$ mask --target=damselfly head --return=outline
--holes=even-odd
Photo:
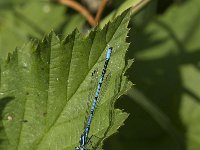
[[[80,150],[80,148],[79,147],[75,147],[75,150]]]
[[[113,48],[113,47],[109,47],[108,49],[111,53]]]

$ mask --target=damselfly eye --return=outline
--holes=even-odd
[[[75,150],[80,150],[80,148],[79,147],[75,147]]]

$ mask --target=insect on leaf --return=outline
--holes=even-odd
[[[129,44],[125,42],[128,31],[127,25],[130,19],[129,11],[125,11],[111,23],[109,23],[102,29],[97,28],[90,32],[88,36],[84,37],[76,30],[65,38],[61,40],[52,32],[45,37],[42,41],[32,41],[17,49],[13,53],[9,55],[6,61],[2,61],[0,69],[0,88],[1,98],[6,97],[13,97],[10,101],[5,104],[1,110],[1,118],[5,118],[12,113],[12,119],[1,119],[0,136],[0,148],[7,150],[15,149],[24,150],[42,150],[46,149],[50,150],[61,149],[74,150],[74,147],[78,145],[80,136],[84,129],[84,122],[86,113],[89,92],[88,85],[92,71],[97,67],[100,71],[103,67],[106,51],[112,45],[113,50],[110,62],[108,67],[112,74],[109,83],[96,112],[91,127],[89,136],[93,135],[101,138],[100,144],[101,146],[104,139],[116,132],[119,127],[123,125],[124,120],[128,117],[128,114],[118,109],[114,109],[114,105],[110,105],[132,85],[123,74],[126,68],[125,55]],[[116,79],[118,79],[117,86],[118,91],[116,93]],[[0,99],[0,104],[4,100]],[[110,115],[111,111],[113,115]]]

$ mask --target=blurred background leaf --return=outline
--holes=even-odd
[[[67,34],[73,31],[75,27],[80,28],[85,21],[82,16],[77,13],[64,13],[67,11],[66,7],[53,3],[47,1],[43,1],[39,0],[35,1],[31,0],[27,1],[22,0],[18,2],[9,0],[11,1],[0,2],[0,8],[5,8],[0,10],[0,58],[7,56],[7,53],[12,51],[17,47],[15,46],[20,46],[30,39],[34,38],[38,38],[40,39],[46,34],[52,30],[55,30],[56,33],[62,35]]]

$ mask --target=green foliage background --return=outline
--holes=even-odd
[[[151,150],[199,150],[200,146],[200,92],[200,46],[199,42],[200,34],[200,0],[170,1],[157,0],[152,2],[139,13],[133,15],[129,27],[131,28],[128,40],[131,44],[126,55],[127,59],[134,58],[135,61],[132,67],[128,70],[127,74],[132,82],[136,84],[132,90],[125,96],[121,97],[116,106],[123,109],[130,114],[124,126],[120,129],[118,133],[108,139],[105,144],[105,149],[114,150],[122,149]],[[80,15],[64,7],[39,1],[30,0],[26,2],[10,0],[8,1],[0,1],[0,57],[5,59],[8,51],[13,51],[16,46],[20,46],[28,40],[34,37],[41,38],[53,28],[58,35],[65,35],[72,32],[76,26],[77,28],[85,33],[84,25],[85,21]],[[107,10],[111,9],[115,10],[121,6],[123,1],[114,1]],[[127,1],[127,8],[131,6],[131,0]],[[102,25],[106,19],[102,21]]]

